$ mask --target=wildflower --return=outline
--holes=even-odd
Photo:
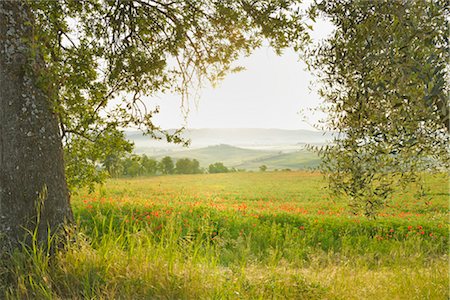
[[[394,229],[390,229],[389,232],[392,233],[394,232]]]
[[[301,230],[304,230],[306,228],[303,226],[299,226],[300,231]]]
[[[413,227],[412,226],[408,226],[408,230],[411,231]]]
[[[423,227],[419,225],[417,228],[419,229],[417,230],[422,230],[423,228]]]
[[[420,234],[423,235],[426,233],[423,231],[421,231]]]

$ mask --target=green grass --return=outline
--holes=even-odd
[[[389,206],[381,210],[376,220],[370,220],[350,213],[344,200],[330,198],[326,193],[325,184],[319,174],[300,172],[268,172],[264,173],[245,173],[167,176],[131,179],[110,180],[90,196],[81,191],[73,197],[72,203],[77,221],[77,230],[65,248],[51,258],[36,247],[16,252],[8,263],[0,269],[4,275],[0,287],[6,298],[21,299],[225,299],[447,299],[449,282],[448,249],[449,228],[448,223],[448,178],[440,175],[426,176],[428,194],[421,198],[416,197],[417,189],[413,184],[405,192],[394,195]]]
[[[269,157],[259,158],[247,161],[235,167],[239,169],[256,170],[260,167],[258,166],[264,165],[268,166],[270,170],[279,169],[290,169],[294,170],[305,169],[317,168],[320,163],[320,159],[315,153],[305,150],[301,150],[293,152],[277,154]]]

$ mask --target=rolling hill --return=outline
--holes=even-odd
[[[196,149],[167,153],[168,156],[176,159],[183,158],[197,159],[203,167],[208,167],[208,165],[216,162],[220,162],[229,167],[245,164],[247,161],[251,161],[259,159],[266,159],[277,155],[276,152],[240,148],[228,145],[221,144],[221,145],[210,146]],[[166,155],[166,154],[153,156],[158,159],[159,159]]]
[[[183,132],[182,136],[187,139],[191,140],[190,148],[201,148],[216,145],[224,144],[242,148],[246,148],[270,150],[282,150],[286,148],[293,149],[299,149],[300,146],[307,144],[314,144],[316,145],[325,144],[332,138],[332,134],[317,131],[305,130],[264,129],[259,128],[255,129],[249,128],[244,128],[240,129],[188,129]],[[143,136],[141,132],[135,131],[128,131],[126,134],[127,138],[135,143],[137,153],[155,153],[170,150],[182,150],[183,148],[178,145],[169,144],[164,141],[158,140],[153,140],[149,137]]]
[[[262,165],[266,165],[269,170],[280,169],[290,169],[294,170],[301,169],[309,169],[318,167],[320,163],[319,157],[315,154],[306,150],[301,150],[293,152],[277,154],[269,157],[263,158],[258,158],[251,160],[245,162],[234,167],[240,169],[253,170],[257,169]]]
[[[287,153],[272,151],[245,149],[222,144],[221,145],[211,146],[203,148],[168,153],[168,155],[175,159],[185,158],[196,159],[199,161],[201,166],[206,168],[211,164],[217,162],[221,162],[228,167],[234,167],[238,169],[254,170],[258,170],[260,165],[266,165],[269,170],[280,169],[305,169],[317,167],[320,161],[318,157],[314,154],[305,150],[301,150],[293,152]],[[158,160],[167,155],[156,155],[155,158]]]
[[[190,129],[183,132],[184,137],[191,140],[190,148],[184,148],[179,145],[169,144],[163,141],[153,140],[136,131],[126,132],[127,138],[135,143],[135,153],[148,155],[157,159],[167,156],[177,159],[184,158],[197,159],[202,167],[207,168],[211,163],[221,162],[228,167],[234,167],[239,169],[256,170],[262,165],[266,165],[270,170],[279,169],[304,169],[316,167],[320,161],[316,155],[304,149],[306,144],[325,145],[333,136],[322,132],[303,130],[261,129],[242,128],[244,129]]]

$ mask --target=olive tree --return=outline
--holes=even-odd
[[[319,92],[325,101],[325,109],[329,117],[325,124],[327,129],[337,133],[333,144],[321,149],[325,174],[329,177],[332,190],[349,198],[355,210],[373,216],[399,184],[416,180],[423,171],[448,169],[449,113],[448,80],[448,66],[449,56],[448,27],[449,3],[444,0],[422,1],[382,0],[376,1],[324,0],[314,4],[311,9],[311,17],[323,16],[336,26],[331,36],[309,50],[309,66],[317,75],[321,83]]]

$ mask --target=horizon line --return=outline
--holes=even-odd
[[[331,131],[326,131],[315,129],[306,129],[302,128],[294,129],[281,128],[271,127],[198,127],[194,128],[190,127],[188,128],[184,128],[183,131],[194,130],[211,130],[209,129],[216,130],[273,130],[294,131],[302,131],[321,132],[329,132]],[[136,128],[126,128],[122,130],[126,131],[124,132],[137,131],[141,131],[140,129]],[[181,128],[169,128],[167,129],[162,129],[160,130],[169,131],[174,130],[178,130]]]

